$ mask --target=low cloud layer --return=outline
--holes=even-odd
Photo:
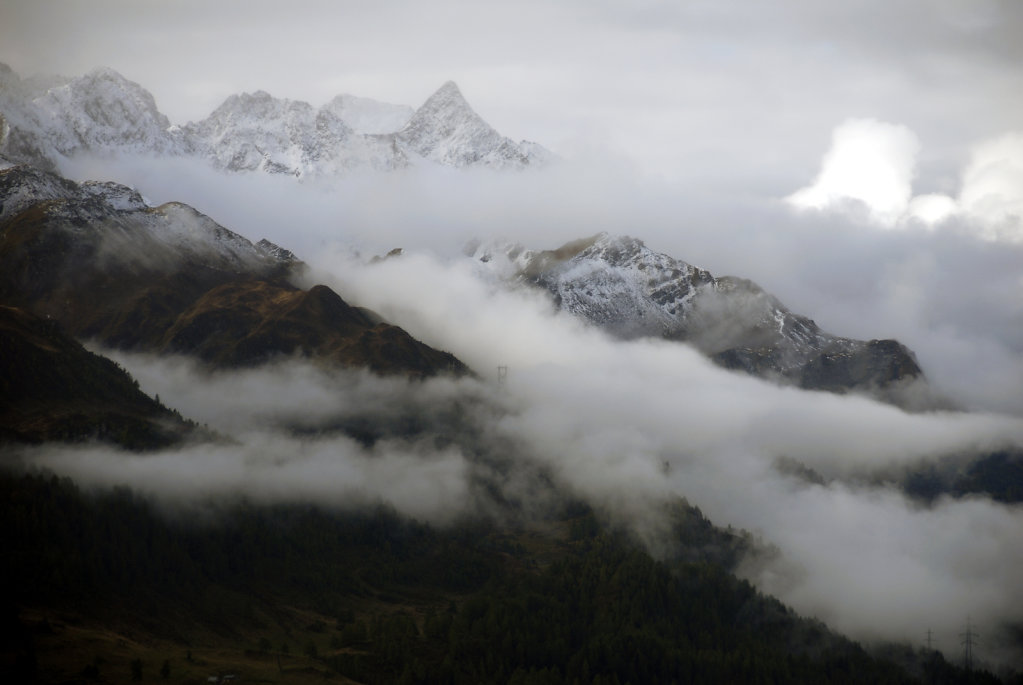
[[[251,239],[266,237],[294,251],[312,266],[308,283],[327,282],[349,302],[374,309],[425,342],[454,353],[478,372],[482,380],[430,381],[420,385],[356,375],[337,377],[301,364],[205,378],[187,364],[121,359],[149,391],[192,418],[233,437],[235,443],[159,455],[140,465],[101,450],[46,452],[39,462],[93,483],[129,480],[134,487],[183,496],[244,494],[262,499],[303,498],[336,506],[384,501],[411,515],[443,523],[469,511],[499,512],[477,485],[486,481],[528,511],[546,506],[540,469],[551,473],[559,487],[596,505],[653,542],[664,530],[659,503],[684,495],[718,524],[748,528],[779,549],[778,557],[746,570],[759,587],[859,638],[888,638],[917,643],[929,627],[950,656],[958,646],[956,635],[968,613],[983,627],[987,658],[1009,658],[997,648],[1003,625],[1022,620],[1023,595],[1012,570],[1020,567],[1022,512],[984,499],[943,501],[924,509],[890,488],[859,485],[867,478],[1023,444],[1023,245],[982,239],[966,214],[929,228],[910,221],[895,231],[882,229],[868,212],[798,212],[772,198],[717,194],[638,179],[615,165],[562,165],[534,174],[503,175],[429,169],[348,179],[326,187],[255,175],[224,176],[178,160],[80,162],[78,177],[113,178],[136,184],[151,201],[184,200]],[[637,236],[659,250],[720,274],[748,277],[829,332],[861,339],[896,337],[914,351],[932,386],[968,412],[912,414],[859,397],[803,392],[720,370],[687,346],[658,341],[616,342],[560,314],[539,291],[511,291],[482,279],[460,249],[471,238],[505,237],[542,249],[600,231]],[[469,443],[393,436],[367,444],[333,433],[303,435],[292,428],[350,428],[363,418],[395,425],[436,406],[449,406],[473,436]],[[794,459],[832,480],[828,486],[808,485],[776,470],[778,458]],[[407,255],[367,267],[367,258],[397,246]],[[493,388],[497,365],[510,367],[506,393]],[[881,128],[898,140],[906,131]],[[496,454],[501,466],[477,458]]]
[[[189,504],[231,503],[248,500],[259,504],[309,502],[336,509],[350,510],[384,504],[415,518],[444,523],[465,512],[451,502],[468,502],[467,464],[457,449],[425,452],[387,443],[374,450],[364,449],[353,440],[344,438],[300,441],[273,434],[252,433],[227,444],[205,444],[179,451],[162,453],[142,458],[104,448],[52,450],[26,455],[31,463],[71,477],[84,486],[124,485],[164,503]]]
[[[502,428],[525,441],[571,489],[642,528],[653,525],[651,503],[679,494],[701,507],[715,522],[752,529],[781,550],[779,560],[750,573],[762,588],[856,636],[915,640],[921,625],[945,629],[944,649],[955,647],[954,630],[967,612],[993,627],[1021,619],[1014,608],[1023,600],[1013,569],[1019,565],[1023,511],[981,500],[943,501],[925,510],[892,490],[851,485],[861,476],[916,467],[1011,445],[1023,445],[1023,421],[993,414],[971,413],[911,414],[862,398],[798,391],[720,370],[685,346],[656,341],[616,342],[553,313],[533,296],[494,295],[477,283],[464,263],[451,268],[432,258],[415,256],[368,268],[338,264],[339,287],[387,315],[398,317],[419,336],[466,358],[482,371],[509,364],[509,387],[516,409],[502,420]],[[774,469],[778,457],[792,458],[837,481],[826,487],[796,482]],[[410,295],[416,284],[429,282],[431,287]]]
[[[545,506],[540,468],[553,473],[560,487],[591,501],[651,540],[662,530],[658,502],[682,494],[716,522],[750,528],[779,549],[778,557],[746,570],[759,587],[857,637],[897,638],[917,645],[929,628],[951,657],[967,614],[984,634],[984,658],[996,658],[1002,625],[1023,622],[1022,511],[978,498],[918,506],[889,488],[855,485],[864,477],[1023,442],[1023,244],[1020,240],[1021,141],[1018,127],[1021,5],[1013,1],[839,4],[801,2],[609,5],[530,3],[501,10],[457,1],[442,9],[393,1],[355,14],[318,0],[285,9],[278,3],[129,9],[124,0],[58,8],[27,1],[3,4],[6,59],[17,70],[78,74],[108,64],[150,89],[175,123],[203,117],[232,92],[262,90],[319,104],[344,91],[417,106],[444,80],[455,78],[479,112],[506,136],[531,138],[574,159],[540,173],[505,176],[430,169],[349,178],[324,187],[260,175],[225,176],[187,160],[113,159],[69,161],[72,177],[130,183],[155,203],[183,200],[254,241],[264,237],[294,251],[347,300],[379,311],[431,345],[453,351],[484,378],[408,384],[293,364],[209,377],[184,361],[120,356],[145,389],[228,439],[141,458],[98,448],[29,450],[26,458],[95,485],[119,483],[175,500],[232,497],[356,507],[383,501],[410,515],[442,523],[463,514],[498,510],[477,485],[485,481],[527,509]],[[465,240],[504,237],[541,250],[600,231],[637,236],[651,247],[721,275],[747,276],[831,333],[858,338],[897,338],[914,351],[932,386],[969,412],[911,415],[864,399],[798,391],[722,371],[688,348],[657,341],[615,342],[562,316],[537,292],[510,293],[480,281],[458,252]],[[835,479],[827,486],[804,484],[774,468],[783,456]],[[409,256],[366,269],[365,257],[404,247]],[[511,367],[506,390],[499,394],[491,381],[497,364]],[[390,426],[384,436],[344,437],[373,422]],[[153,45],[194,45],[171,61]],[[812,211],[795,213],[781,198],[794,192]],[[437,426],[455,426],[471,438],[452,442]],[[266,50],[284,41],[298,50]]]
[[[296,182],[294,178],[247,174],[225,175],[188,160],[119,159],[74,161],[71,170],[76,178],[112,179],[135,185],[152,203],[183,200],[254,241],[266,237],[316,265],[329,253],[381,255],[396,247],[456,259],[471,239],[509,238],[534,249],[546,249],[602,231],[639,237],[650,247],[715,273],[752,279],[794,311],[814,319],[826,332],[860,339],[895,338],[914,351],[932,386],[963,408],[1023,415],[1023,244],[982,238],[989,224],[962,213],[929,227],[917,221],[902,222],[897,230],[885,230],[865,211],[796,211],[775,198],[708,192],[704,188],[655,183],[609,161],[582,164],[565,162],[535,173],[506,175],[445,169],[416,169],[397,174],[361,175],[324,185]],[[963,171],[970,177],[983,175],[980,166]],[[341,291],[358,305],[361,294]],[[906,132],[893,128],[895,138]]]
[[[405,513],[442,524],[464,514],[503,515],[485,490],[519,504],[519,514],[543,510],[552,494],[537,473],[547,472],[559,490],[584,499],[653,543],[666,531],[660,504],[680,495],[699,507],[716,523],[749,529],[778,550],[776,557],[752,561],[745,572],[761,589],[857,638],[917,641],[922,630],[934,629],[939,645],[951,656],[958,645],[955,635],[968,613],[990,638],[984,659],[1006,659],[999,646],[1004,625],[1022,620],[1023,592],[1014,573],[1023,560],[1023,510],[982,499],[943,500],[924,508],[886,486],[863,486],[864,478],[1023,443],[1023,420],[987,413],[910,414],[865,398],[799,391],[722,370],[686,346],[662,341],[617,342],[559,313],[533,291],[504,292],[477,278],[470,264],[417,254],[371,266],[339,258],[332,262],[333,284],[353,299],[399,321],[430,344],[452,351],[474,366],[481,379],[409,381],[377,378],[363,372],[331,372],[297,360],[255,370],[206,374],[186,360],[116,355],[147,390],[230,440],[140,458],[99,448],[30,451],[29,460],[95,485],[122,483],[174,502],[243,497],[256,502],[311,501],[338,508],[386,503]],[[796,460],[832,480],[827,486],[804,483],[775,468],[781,457]],[[367,441],[343,436],[363,420],[391,428]],[[510,367],[506,385],[495,383],[498,364]]]

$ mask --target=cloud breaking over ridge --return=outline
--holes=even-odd
[[[257,502],[310,501],[340,509],[385,503],[406,514],[442,524],[463,515],[502,514],[486,491],[541,513],[552,495],[537,474],[546,471],[557,487],[588,502],[656,547],[666,530],[661,504],[678,495],[699,506],[716,524],[748,528],[778,550],[777,556],[752,561],[745,573],[765,591],[859,639],[916,640],[920,625],[953,626],[968,612],[985,625],[995,647],[1002,624],[1019,620],[1023,597],[1014,573],[1023,559],[1023,511],[981,499],[943,500],[924,508],[887,486],[866,485],[870,477],[1008,445],[1023,446],[1023,420],[996,415],[955,413],[911,414],[864,398],[798,391],[722,370],[686,346],[660,341],[617,342],[554,311],[532,292],[496,294],[463,263],[451,265],[429,256],[414,255],[377,264],[335,263],[346,293],[388,315],[400,313],[412,332],[471,361],[483,378],[416,382],[376,378],[363,372],[329,372],[300,361],[208,376],[188,360],[120,354],[114,356],[139,379],[144,389],[196,420],[228,433],[232,440],[218,445],[197,445],[140,458],[99,448],[49,448],[25,452],[30,461],[96,486],[124,484],[171,502],[242,498]],[[396,430],[366,445],[335,431],[364,419]],[[830,480],[826,486],[803,482],[775,466],[780,456],[803,463]],[[505,392],[496,389],[492,371],[498,362],[511,366]],[[423,429],[408,434],[401,428],[413,416]]]
[[[24,458],[98,487],[122,483],[173,503],[239,497],[261,502],[299,501],[334,507],[386,505],[442,526],[464,515],[503,515],[487,487],[532,513],[550,505],[546,476],[655,546],[665,527],[658,504],[683,495],[719,524],[748,528],[777,549],[777,557],[752,559],[744,571],[760,588],[856,637],[918,641],[929,626],[948,655],[959,647],[955,630],[968,614],[982,624],[987,649],[997,655],[1002,627],[1023,622],[1023,511],[978,497],[918,504],[882,481],[921,466],[957,463],[988,450],[1023,446],[1023,94],[1023,4],[1012,0],[869,1],[855,5],[784,0],[773,3],[520,3],[503,6],[448,0],[433,5],[390,0],[354,12],[345,2],[158,3],[13,0],[0,6],[0,57],[22,74],[60,72],[72,76],[106,64],[152,91],[174,124],[202,118],[231,94],[259,89],[318,105],[343,92],[416,106],[447,79],[456,80],[475,109],[503,135],[534,139],[564,156],[563,163],[535,174],[503,176],[424,169],[347,178],[320,187],[281,177],[220,174],[182,160],[117,158],[71,160],[65,170],[77,179],[116,180],[136,186],[153,202],[185,201],[253,241],[267,236],[313,266],[310,283],[327,282],[351,303],[373,308],[429,344],[453,352],[479,372],[481,379],[434,379],[421,384],[324,369],[289,359],[267,368],[208,376],[186,360],[116,355],[147,391],[228,439],[139,458],[96,447],[25,450]],[[932,385],[964,411],[913,415],[860,397],[801,392],[723,371],[687,347],[653,340],[620,343],[558,314],[541,294],[482,282],[459,250],[470,239],[506,238],[545,250],[600,231],[633,235],[656,249],[721,275],[748,277],[829,332],[856,338],[896,338],[913,350]],[[815,485],[778,468],[779,459],[794,460],[823,476]],[[369,268],[364,262],[397,246],[407,255]],[[492,386],[498,364],[511,367],[506,393]]]

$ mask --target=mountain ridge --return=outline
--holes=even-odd
[[[256,172],[318,178],[337,178],[358,170],[393,171],[424,163],[461,168],[522,169],[548,163],[555,157],[536,143],[525,141],[517,143],[500,135],[472,110],[453,81],[446,82],[418,109],[340,94],[318,109],[305,101],[276,98],[263,90],[230,95],[203,120],[174,125],[159,110],[151,92],[104,66],[72,79],[24,81],[5,65],[0,74],[0,155],[18,163],[28,163],[47,171],[59,170],[64,159],[83,154],[131,154],[198,158],[218,169],[231,172]]]
[[[255,365],[276,357],[301,355],[344,366],[368,368],[375,372],[421,378],[442,373],[466,374],[469,370],[449,353],[434,350],[400,329],[348,304],[323,285],[304,291],[289,282],[306,267],[289,251],[266,240],[253,243],[186,204],[170,203],[150,208],[132,189],[114,184],[78,184],[25,165],[0,169],[0,302],[58,322],[70,335],[122,349],[192,354],[216,366]]]
[[[466,250],[485,272],[547,291],[557,307],[622,339],[657,337],[691,344],[721,366],[807,389],[836,392],[863,391],[900,403],[899,387],[924,378],[912,352],[896,340],[857,340],[823,332],[812,319],[793,312],[751,280],[727,276],[714,277],[710,272],[646,247],[642,241],[628,236],[613,236],[605,232],[548,250],[534,251],[512,242],[472,245]]]

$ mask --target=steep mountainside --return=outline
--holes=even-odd
[[[140,149],[160,153],[171,152],[177,150],[177,143],[169,132],[170,122],[158,109],[152,95],[138,84],[130,81],[112,69],[100,68],[58,87],[51,88],[33,100],[45,137],[59,153],[69,157],[79,151],[92,150]]]
[[[421,377],[438,373],[467,371],[455,358],[415,341],[399,328],[377,322],[321,285],[306,293],[288,284],[286,279],[302,264],[288,251],[264,240],[254,244],[184,204],[172,203],[150,208],[134,190],[114,184],[92,183],[77,184],[26,166],[0,170],[0,303],[16,306],[59,323],[72,335],[130,349],[187,352],[218,364],[253,364],[281,354],[305,354],[349,366],[366,366],[376,371]]]
[[[172,125],[157,107],[151,93],[112,70],[101,68],[74,79],[22,80],[5,65],[0,65],[0,156],[50,171],[58,170],[63,159],[85,153],[196,157],[219,169],[235,172],[259,172],[307,177],[337,177],[355,170],[390,171],[422,163],[461,167],[521,168],[546,162],[553,156],[536,143],[516,143],[499,135],[474,112],[453,83],[447,83],[418,110],[347,95],[338,96],[319,109],[305,102],[275,98],[263,91],[233,95],[205,119],[182,126]]]
[[[121,151],[154,154],[175,154],[181,151],[181,141],[172,133],[169,120],[158,109],[152,95],[142,87],[110,69],[100,68],[73,79],[22,80],[5,65],[0,65],[0,154],[14,161],[29,163],[46,170],[56,170],[62,158],[85,152],[107,153]]]
[[[426,159],[446,165],[460,167],[481,165],[496,168],[520,168],[546,161],[550,155],[534,144],[524,143],[519,144],[500,135],[470,108],[455,83],[449,81],[430,97],[396,136],[398,142],[406,149]]]
[[[326,286],[318,285],[307,291],[283,284],[264,281],[245,281],[227,284],[211,289],[180,314],[161,340],[161,350],[192,354],[213,364],[233,366],[252,364],[280,355],[305,354],[350,367],[366,367],[378,373],[402,373],[417,377],[429,376],[441,371],[463,374],[467,368],[451,354],[435,350],[414,339],[400,328],[384,323],[376,323],[364,312],[352,307]]]
[[[559,307],[621,338],[657,337],[689,342],[724,366],[809,388],[833,391],[890,389],[899,383],[923,375],[909,350],[894,340],[861,341],[825,333],[808,317],[795,314],[751,281],[730,277],[716,277],[683,261],[651,251],[638,239],[601,234],[548,251],[529,251],[518,245],[499,244],[474,247],[473,257],[491,273],[533,284],[550,292]]]
[[[192,429],[179,416],[140,391],[137,384],[125,371],[109,360],[86,350],[78,343],[63,333],[55,322],[40,319],[20,309],[0,305],[0,442],[12,439],[31,442],[55,440],[106,439],[131,448],[156,447],[171,444]]]
[[[956,668],[932,650],[902,648],[883,659],[765,595],[717,564],[704,562],[700,550],[722,548],[735,534],[714,529],[699,511],[678,503],[677,547],[695,553],[695,561],[658,562],[629,539],[603,528],[594,514],[578,507],[545,519],[542,525],[498,524],[488,517],[439,528],[398,516],[389,508],[363,511],[296,503],[260,507],[223,501],[202,525],[192,525],[195,516],[168,517],[160,507],[125,489],[91,492],[54,476],[0,472],[0,526],[7,532],[3,580],[18,591],[4,617],[5,641],[0,644],[0,679],[8,683],[141,682],[434,683],[819,683],[824,684],[999,683],[989,672]]]
[[[25,166],[0,170],[0,301],[25,308],[37,314],[60,321],[73,335],[129,346],[143,343],[170,320],[176,311],[215,285],[240,278],[284,276],[292,266],[184,204],[170,203],[151,209],[131,189],[110,184],[76,184]]]

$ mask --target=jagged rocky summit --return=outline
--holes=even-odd
[[[554,156],[536,143],[513,141],[499,134],[474,112],[454,83],[448,81],[417,110],[349,95],[338,96],[320,108],[301,101],[277,98],[263,91],[233,95],[203,120],[175,126],[160,112],[150,92],[111,69],[99,68],[77,78],[22,79],[5,65],[0,65],[0,157],[51,171],[60,171],[62,160],[84,154],[123,154],[198,158],[218,169],[235,172],[259,172],[317,178],[338,177],[357,170],[391,171],[421,164],[499,169],[521,169],[549,162]]]
[[[813,320],[790,311],[780,301],[749,280],[727,276],[719,277],[683,261],[648,249],[639,239],[603,234],[572,242],[554,250],[534,251],[517,244],[499,243],[469,246],[469,253],[486,271],[503,279],[526,283],[548,291],[558,307],[622,339],[657,337],[690,343],[723,366],[805,388],[838,392],[865,391],[890,399],[900,386],[922,377],[922,372],[910,350],[895,340],[859,340],[837,336],[821,330]]]

